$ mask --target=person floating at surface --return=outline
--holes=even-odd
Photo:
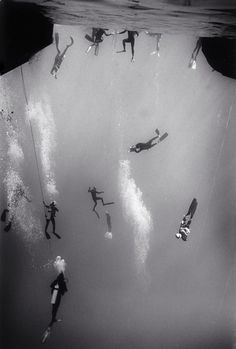
[[[50,239],[50,236],[47,231],[48,226],[51,220],[53,228],[53,232],[52,232],[58,239],[62,238],[56,233],[55,232],[55,222],[56,212],[59,212],[58,208],[56,206],[56,202],[54,201],[51,202],[50,205],[46,205],[44,201],[43,202],[44,206],[48,209],[49,218],[47,214],[45,214],[46,219],[45,234],[47,239]]]
[[[199,51],[202,45],[201,39],[200,37],[197,41],[196,45],[191,56],[191,58],[189,64],[189,68],[191,68],[195,70],[196,68],[196,60],[199,53]]]
[[[190,226],[192,219],[197,207],[198,203],[196,198],[194,198],[191,203],[191,204],[187,213],[183,218],[180,225],[179,232],[175,234],[176,238],[178,239],[182,238],[183,241],[187,241],[188,237],[190,233]]]
[[[59,321],[56,317],[61,301],[61,297],[68,291],[65,278],[63,272],[61,272],[55,280],[51,283],[50,288],[51,286],[51,290],[52,298],[51,296],[52,312],[52,317],[47,329],[46,330],[42,338],[42,342],[43,344],[50,335],[53,324]]]
[[[139,36],[139,33],[136,31],[131,31],[125,30],[121,32],[116,33],[118,34],[122,34],[126,32],[128,33],[128,37],[127,38],[123,40],[123,50],[121,51],[117,51],[117,53],[127,52],[126,51],[126,43],[130,43],[131,45],[131,51],[132,55],[131,62],[135,61],[134,60],[134,49],[135,39],[135,35]]]
[[[156,37],[156,48],[152,53],[151,51],[150,55],[155,55],[156,53],[159,58],[160,56],[160,52],[159,54],[160,48],[160,42],[162,34],[158,33],[151,33],[147,31],[145,31],[146,34],[152,37]]]
[[[138,143],[135,145],[130,147],[129,152],[134,152],[138,153],[144,150],[148,150],[152,148],[153,146],[157,145],[160,141],[160,134],[158,129],[155,130],[157,136],[154,137],[147,142],[145,143]],[[155,143],[152,143],[152,142],[157,139],[159,140]],[[168,133],[165,133],[162,137],[162,139],[164,135]]]
[[[74,42],[73,38],[70,35],[71,43],[67,45],[63,52],[60,51],[59,46],[59,34],[57,33],[55,33],[55,40],[56,44],[57,54],[55,58],[53,66],[50,73],[57,79],[57,73],[65,57],[66,52],[68,49],[68,48],[72,46]]]
[[[103,40],[103,35],[108,36],[114,35],[111,33],[107,33],[105,32],[109,29],[96,28],[93,28],[92,31],[92,36],[90,36],[87,34],[86,33],[85,37],[87,40],[92,42],[92,43],[88,48],[86,51],[87,54],[91,49],[94,45],[95,47],[95,55],[97,55],[98,51],[98,46]]]
[[[99,219],[100,217],[98,213],[95,209],[97,205],[97,201],[100,200],[102,201],[103,206],[114,204],[114,202],[104,203],[104,201],[102,197],[98,197],[97,194],[105,193],[103,192],[105,191],[98,192],[100,191],[97,191],[95,186],[91,189],[89,186],[88,192],[90,192],[92,196],[93,202],[94,200],[94,205],[93,210],[96,214]]]

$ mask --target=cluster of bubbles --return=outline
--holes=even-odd
[[[150,246],[150,232],[152,228],[152,219],[150,213],[145,206],[142,197],[142,193],[131,176],[130,161],[126,160],[120,160],[120,169],[119,173],[120,183],[120,193],[122,201],[124,215],[131,223],[133,227],[135,251],[136,258],[138,270],[138,272],[145,271],[145,264]]]
[[[12,225],[19,229],[23,233],[23,237],[28,241],[35,241],[43,237],[40,221],[34,218],[32,210],[28,204],[30,201],[30,195],[29,190],[24,184],[19,174],[15,169],[9,168],[3,181],[7,192],[7,198],[9,213],[9,220],[12,221]],[[15,230],[18,231],[18,229]]]
[[[47,193],[50,198],[54,197],[58,192],[56,186],[55,176],[53,167],[54,167],[53,160],[53,153],[55,149],[56,145],[55,134],[55,130],[56,130],[52,111],[49,103],[46,97],[44,96],[41,101],[35,102],[31,100],[29,103],[27,110],[27,115],[30,121],[34,121],[34,131],[37,126],[37,132],[39,135],[40,143],[39,147],[40,151],[40,155],[43,172],[43,180]]]
[[[66,264],[65,260],[60,257],[62,256],[57,256],[53,264],[54,267],[58,273],[62,273],[61,272],[65,273],[66,265]]]

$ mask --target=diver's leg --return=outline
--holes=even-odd
[[[93,209],[93,210],[97,216],[99,219],[100,217],[98,213],[95,209],[97,205],[97,201],[93,201],[95,202]]]
[[[130,41],[131,45],[132,61],[134,58],[134,39]]]
[[[197,206],[197,201],[195,197],[192,201],[188,211],[186,215],[187,217],[189,214],[192,220],[192,218],[196,210]]]
[[[46,219],[45,233],[47,239],[50,239],[50,235],[48,234],[47,230],[50,220],[48,219]]]
[[[158,136],[156,136],[151,139],[146,143],[144,144],[148,147],[151,147],[152,146],[152,142],[156,139],[160,137]]]
[[[128,39],[124,39],[122,43],[123,43],[123,51],[126,52],[126,43],[130,41]]]
[[[56,47],[58,54],[60,54],[59,45],[59,34],[57,33],[55,33],[55,41]]]
[[[154,143],[150,145],[148,149],[149,149],[158,144],[159,143]]]
[[[51,220],[53,228],[53,234],[59,239],[61,239],[61,236],[59,234],[55,233],[56,223],[55,222],[55,218],[53,217],[52,216]]]
[[[52,304],[52,318],[50,323],[48,327],[52,327],[53,323],[55,323],[57,321],[56,317],[58,310],[61,300],[61,295],[58,291],[58,293],[55,304]]]

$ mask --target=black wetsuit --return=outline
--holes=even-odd
[[[50,323],[49,326],[50,327],[52,326],[55,321],[56,323],[56,317],[59,306],[61,301],[61,297],[68,291],[65,280],[63,272],[61,272],[58,276],[52,283],[50,286],[51,288],[51,293],[52,295],[54,290],[58,290],[55,302],[56,303],[52,304],[52,318]]]
[[[53,234],[57,235],[55,233],[55,220],[56,212],[58,212],[59,211],[55,205],[45,205],[48,209],[48,213],[50,213],[50,218],[46,218],[45,234],[47,234],[47,229],[50,222],[50,221],[52,222],[53,230]]]

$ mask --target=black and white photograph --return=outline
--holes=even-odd
[[[236,68],[236,0],[0,0],[0,261],[0,348],[8,349],[236,349]]]

